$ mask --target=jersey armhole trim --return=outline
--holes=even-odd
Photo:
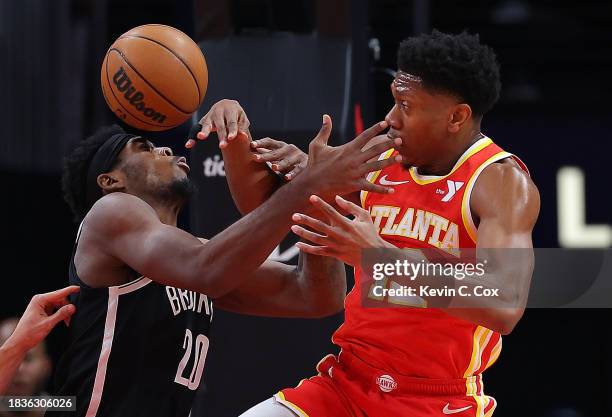
[[[287,400],[282,392],[278,392],[274,397],[277,401],[300,417],[309,417],[309,416],[305,411],[295,404]]]
[[[143,276],[140,277],[127,283],[117,286],[109,287],[110,290],[112,288],[117,290],[117,295],[122,295],[128,293],[133,292],[147,285],[153,281]]]
[[[493,155],[478,167],[469,180],[466,187],[462,201],[461,212],[463,224],[468,234],[475,244],[477,240],[477,229],[474,223],[470,207],[471,194],[476,181],[483,170],[493,163],[509,157],[513,157],[513,155],[505,151],[501,151]]]

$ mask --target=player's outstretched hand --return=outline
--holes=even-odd
[[[283,175],[284,179],[288,181],[294,178],[306,167],[308,159],[308,155],[302,151],[297,146],[267,137],[251,142],[251,148],[254,153],[254,158],[256,162],[270,163],[273,171]]]
[[[239,135],[244,135],[248,137],[248,131],[250,124],[249,120],[244,110],[237,101],[233,100],[223,99],[213,105],[207,114],[190,131],[185,147],[189,149],[193,148],[196,144],[196,140],[203,140],[207,139],[211,132],[216,132],[219,139],[219,148],[225,148],[229,142]]]
[[[77,286],[70,286],[65,288],[48,293],[36,295],[32,298],[13,333],[11,336],[13,342],[27,351],[41,342],[60,321],[64,321],[68,325],[71,317],[75,311],[75,306],[69,302],[67,297],[71,294],[78,292],[80,288]]]
[[[298,236],[312,243],[299,242],[295,245],[304,252],[316,255],[334,257],[352,266],[359,266],[361,261],[361,254],[364,249],[387,247],[389,244],[380,237],[374,225],[368,212],[355,204],[339,196],[335,196],[335,201],[340,209],[353,216],[353,221],[347,218],[318,196],[311,196],[310,201],[327,219],[327,223],[323,221],[301,213],[297,213],[292,216],[292,220],[300,225],[293,225],[291,229]]]
[[[369,173],[403,161],[400,155],[382,160],[370,160],[395,146],[401,145],[401,138],[393,139],[386,137],[382,142],[363,150],[363,148],[370,140],[382,133],[388,126],[385,121],[377,123],[349,142],[340,146],[334,147],[328,145],[328,141],[332,127],[331,118],[327,115],[323,115],[323,124],[318,134],[310,143],[309,148],[307,170],[309,174],[320,180],[315,192],[325,199],[331,198],[335,195],[344,195],[356,191],[362,190],[380,193],[393,193],[395,189],[371,183],[365,178]]]

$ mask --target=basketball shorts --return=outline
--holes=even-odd
[[[341,352],[340,356],[327,355],[317,366],[318,375],[302,381],[296,388],[284,389],[275,395],[276,400],[301,417],[426,417],[451,415],[455,417],[491,417],[496,406],[495,398],[483,394],[481,374],[467,379],[445,380],[437,380],[407,377],[374,368],[348,352]]]

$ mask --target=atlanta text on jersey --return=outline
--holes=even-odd
[[[403,208],[391,206],[373,205],[369,211],[373,219],[374,224],[381,235],[394,236],[402,236],[407,238],[416,239],[428,243],[449,253],[456,255],[460,246],[458,225],[439,215],[431,212],[412,208],[408,208],[402,212]],[[383,218],[387,218],[381,231],[381,225]],[[395,219],[399,219],[398,223]]]

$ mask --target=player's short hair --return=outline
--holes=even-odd
[[[479,36],[470,34],[465,31],[459,34],[447,34],[434,29],[431,34],[422,34],[402,41],[398,50],[398,68],[402,71],[420,77],[425,88],[433,92],[451,93],[471,106],[474,116],[481,116],[491,109],[498,100],[501,87],[499,67],[494,51],[489,47],[480,43]]]
[[[105,126],[99,129],[92,135],[79,143],[73,151],[64,160],[62,179],[62,187],[64,199],[70,207],[76,222],[81,222],[91,207],[87,200],[87,186],[88,170],[91,162],[98,149],[111,137],[116,134],[123,134],[126,132],[119,126],[115,124],[109,126]]]

